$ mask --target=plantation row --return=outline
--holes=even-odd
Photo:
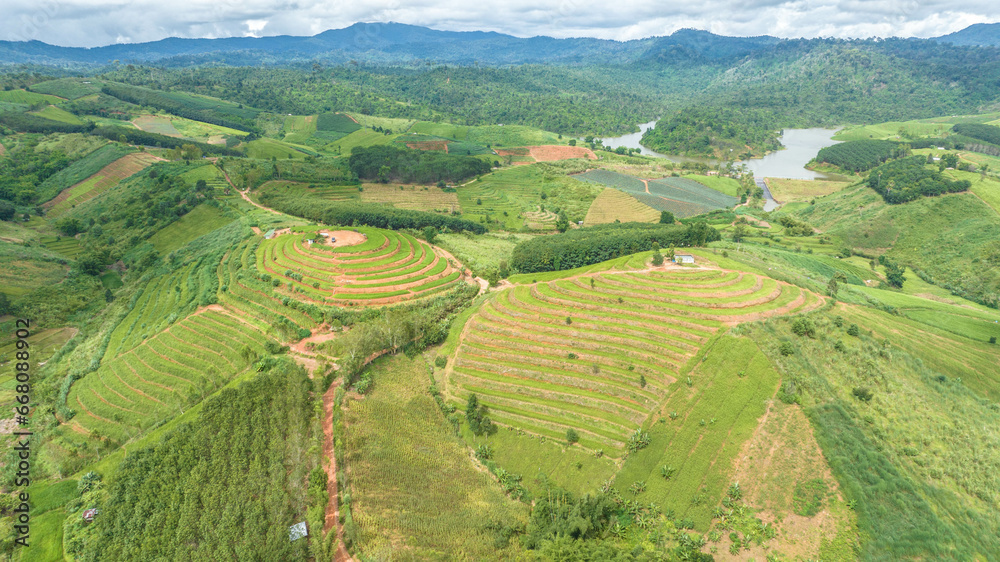
[[[828,163],[853,172],[863,172],[869,170],[890,159],[905,155],[906,151],[900,148],[900,144],[885,140],[867,139],[844,142],[820,149],[816,161]]]
[[[77,412],[71,423],[79,431],[100,435],[122,441],[182,412],[222,386],[249,366],[250,362],[264,352],[265,334],[228,312],[209,310],[188,317],[118,357],[104,361],[100,368],[74,383],[67,397],[67,406]]]
[[[652,180],[643,180],[616,172],[605,170],[593,170],[574,176],[579,180],[615,188],[627,193],[646,205],[660,211],[668,210],[680,219],[701,214],[717,209],[730,208],[738,202],[738,198],[717,191],[690,179],[670,177]]]
[[[815,295],[765,277],[744,273],[714,270],[685,270],[681,271],[638,273],[605,272],[583,277],[516,287],[487,302],[471,319],[457,354],[448,386],[453,402],[460,403],[474,392],[489,409],[492,420],[547,437],[562,438],[570,428],[578,431],[582,445],[620,455],[630,434],[636,430],[665,397],[678,372],[719,327],[761,317],[809,310],[822,303]]]
[[[331,237],[361,234],[367,239],[355,245],[336,247],[329,245],[316,229],[303,233],[281,235],[261,243],[257,252],[256,265],[258,271],[269,276],[293,294],[297,293],[308,300],[340,304],[384,304],[432,295],[445,291],[460,280],[461,272],[453,268],[445,258],[436,254],[431,246],[405,233],[360,227],[351,231],[332,231]]]

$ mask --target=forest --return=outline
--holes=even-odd
[[[655,127],[645,132],[641,141],[643,145],[662,153],[742,159],[766,154],[780,148],[779,136],[781,127],[778,119],[772,111],[758,110],[741,110],[723,107],[701,107],[696,106],[683,109],[657,122]]]
[[[904,203],[919,198],[966,191],[972,186],[970,180],[948,180],[938,171],[927,168],[927,158],[919,155],[888,162],[872,170],[865,181],[866,185],[881,195],[887,203],[894,204]]]
[[[492,166],[489,162],[469,156],[448,154],[437,151],[410,150],[391,146],[373,146],[368,148],[358,147],[353,150],[348,160],[349,169],[359,178],[384,183],[391,181],[395,182],[428,184],[441,182],[454,183],[489,172]]]
[[[904,157],[909,155],[908,145],[903,145],[890,141],[883,140],[866,139],[845,142],[821,149],[815,159],[819,162],[825,162],[855,173],[867,171],[890,159]]]

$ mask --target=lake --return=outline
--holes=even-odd
[[[758,177],[768,177],[798,179],[825,179],[831,176],[805,169],[805,165],[823,148],[838,143],[830,138],[836,133],[836,129],[811,128],[807,129],[785,129],[779,141],[786,148],[762,157],[742,162]],[[661,154],[639,145],[644,130],[655,126],[656,121],[638,125],[641,131],[617,137],[602,138],[604,145],[613,148],[621,146],[640,149],[641,153],[647,156],[665,158],[674,162],[694,161],[715,165],[717,161],[710,159]]]

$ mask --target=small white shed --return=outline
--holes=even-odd
[[[689,253],[679,252],[675,251],[674,258],[674,262],[680,264],[684,263],[688,263],[692,264],[696,262],[693,255]]]

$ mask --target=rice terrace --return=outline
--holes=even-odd
[[[363,0],[350,7],[368,22],[322,31],[333,20],[311,3],[228,5],[190,25],[184,3],[144,7],[91,5],[32,18],[31,41],[0,36],[0,407],[0,562],[297,561],[739,562],[1000,562],[1000,25],[1000,8],[966,4],[959,16],[926,6],[885,23],[855,7],[693,5],[651,20],[640,2],[566,15],[551,3],[466,8],[461,25],[424,6],[385,14]],[[754,29],[755,36],[723,36],[703,29]],[[911,29],[935,38],[898,37]]]

